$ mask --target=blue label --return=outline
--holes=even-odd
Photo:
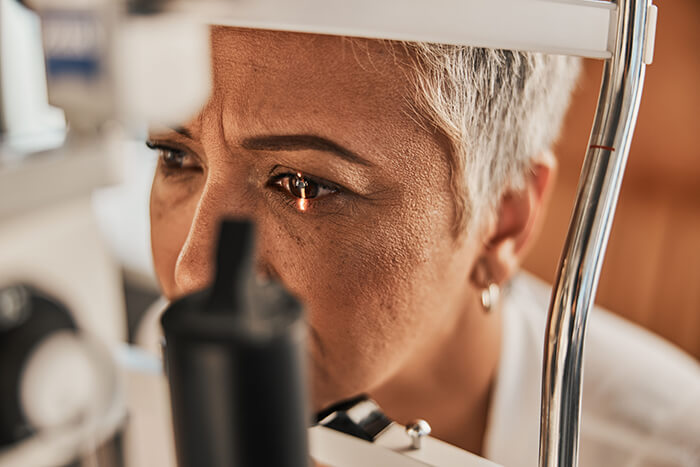
[[[48,79],[60,76],[73,75],[80,78],[93,79],[100,73],[103,58],[100,53],[105,42],[105,30],[96,15],[88,11],[52,10],[42,14],[42,23],[47,72]]]

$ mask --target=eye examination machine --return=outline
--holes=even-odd
[[[129,378],[158,380],[156,393],[164,397],[172,422],[159,437],[172,438],[177,466],[307,466],[313,461],[328,466],[488,466],[496,464],[432,437],[430,420],[390,420],[373,400],[361,395],[310,415],[303,346],[307,333],[301,304],[278,283],[256,281],[251,253],[255,242],[255,224],[224,220],[219,230],[213,286],[169,303],[161,320],[163,362],[128,344],[120,269],[108,251],[95,215],[93,191],[122,182],[129,169],[120,156],[125,145],[144,140],[150,124],[176,125],[197,112],[210,93],[209,26],[214,25],[379,39],[462,45],[593,58],[604,62],[599,98],[571,218],[551,297],[543,346],[539,448],[539,467],[578,466],[583,373],[583,353],[588,316],[594,301],[639,108],[646,66],[652,64],[657,8],[647,0],[0,0],[0,467],[59,466],[130,466],[129,456],[124,454],[134,409],[128,399]],[[138,214],[121,212],[122,219]]]

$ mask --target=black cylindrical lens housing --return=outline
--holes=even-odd
[[[304,360],[305,328],[300,304],[277,285],[269,285],[253,294],[246,295],[243,288],[231,284],[233,293],[229,294],[208,290],[182,298],[169,306],[161,320],[166,342],[164,354],[170,386],[177,458],[180,467],[223,467],[254,466],[307,467],[309,463],[307,438],[308,416],[306,402]],[[218,276],[215,288],[227,283],[226,279]]]

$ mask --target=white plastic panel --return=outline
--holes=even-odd
[[[497,464],[437,439],[429,436],[422,440],[420,449],[410,449],[411,440],[406,433],[404,426],[394,423],[387,428],[377,439],[374,444],[430,465],[439,466],[491,467],[499,467]]]
[[[41,40],[41,31],[38,17],[14,0],[0,0],[0,116],[0,132],[6,132],[3,136],[5,146],[21,154],[54,148],[61,145],[65,136],[65,123],[63,112],[59,109],[49,106],[46,86],[44,61]],[[4,155],[0,154],[0,162]]]
[[[360,439],[352,437],[322,426],[316,426],[309,429],[310,453],[315,460],[325,465],[336,467],[418,467],[432,465],[408,458],[400,454]],[[464,467],[469,467],[467,463]]]
[[[0,220],[0,287],[24,282],[32,285],[63,303],[71,312],[79,328],[100,341],[110,346],[126,339],[126,317],[121,278],[118,266],[109,255],[93,216],[89,199],[76,199],[41,209],[36,209],[22,215]]]
[[[234,0],[216,8],[216,14],[208,18],[212,23],[245,27],[401,40],[434,42],[603,58],[611,57],[609,44],[610,24],[615,21],[616,5],[608,1],[591,0],[316,0]]]
[[[322,463],[335,467],[372,467],[447,466],[478,467],[500,467],[494,463],[431,437],[425,437],[422,441],[422,447],[417,450],[410,449],[410,439],[406,434],[403,426],[394,423],[372,443],[352,437],[322,426],[315,426],[309,429],[311,457]]]

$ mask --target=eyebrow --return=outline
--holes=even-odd
[[[192,133],[186,128],[181,126],[176,126],[178,127],[172,127],[171,129],[175,132],[179,134],[184,136],[189,139],[193,139]]]
[[[274,135],[246,138],[242,143],[243,149],[266,151],[285,151],[308,150],[318,150],[333,153],[339,157],[349,162],[366,166],[371,166],[375,165],[361,157],[352,151],[332,141],[325,138],[313,135],[303,134],[294,134],[292,135]]]

